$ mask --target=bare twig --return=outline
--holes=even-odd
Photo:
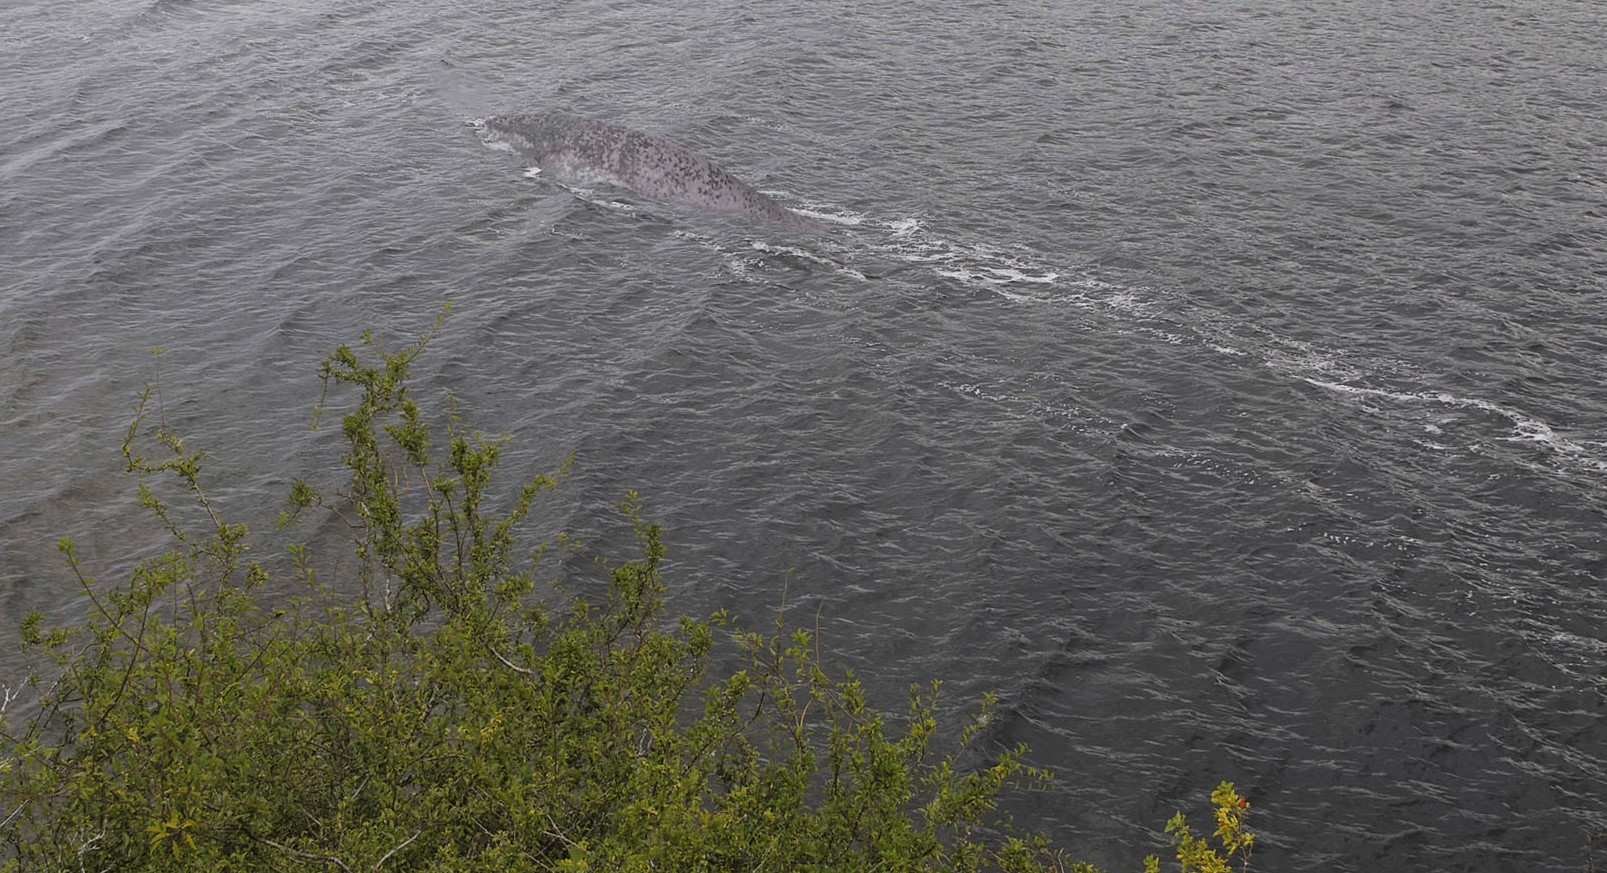
[[[557,840],[566,846],[572,848],[576,847],[576,843],[557,830],[558,825],[548,813],[547,818],[553,829],[545,831],[543,835],[553,838]]]
[[[342,861],[338,857],[305,852],[290,848],[272,840],[253,834],[249,834],[253,839],[295,857],[332,863],[348,873],[352,873],[351,868]]]
[[[81,844],[78,850],[79,866],[80,873],[87,873],[84,863],[86,855],[94,849],[96,844],[104,838],[104,833],[91,836]]]
[[[394,855],[416,840],[423,833],[422,829],[401,843],[394,847],[378,860],[375,865],[376,869],[382,866]]]
[[[506,666],[516,672],[533,677],[537,675],[535,671],[529,668],[521,667],[513,663],[505,657],[493,647],[487,645],[488,649],[494,657]]]

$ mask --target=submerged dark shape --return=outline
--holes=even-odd
[[[717,212],[748,217],[801,229],[821,229],[819,222],[790,210],[740,180],[704,156],[657,136],[612,124],[558,114],[495,115],[478,123],[487,145],[506,147],[535,163],[542,170],[564,181],[614,184],[656,199],[687,204]]]

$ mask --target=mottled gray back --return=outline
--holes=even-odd
[[[588,184],[600,182],[621,186],[652,198],[691,205],[718,212],[751,217],[798,228],[819,229],[820,223],[790,210],[740,180],[703,155],[654,135],[612,124],[557,114],[492,116],[481,123],[486,142],[505,145],[561,180]]]

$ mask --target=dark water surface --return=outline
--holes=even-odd
[[[320,358],[369,327],[394,345],[423,328],[445,299],[456,311],[418,374],[426,397],[456,391],[472,421],[515,437],[508,465],[532,473],[574,450],[580,467],[548,521],[599,531],[607,503],[634,487],[670,532],[676,608],[698,614],[723,605],[761,624],[786,596],[794,621],[813,623],[891,709],[909,682],[941,676],[956,710],[993,688],[1003,700],[989,739],[1028,742],[1062,786],[1016,810],[1093,860],[1132,870],[1172,811],[1232,778],[1255,802],[1260,870],[1583,870],[1583,829],[1607,830],[1607,389],[1607,16],[1599,2],[1289,3],[714,4],[329,2],[8,0],[0,24],[0,644],[29,608],[72,618],[82,604],[52,545],[67,533],[107,578],[162,543],[134,514],[117,447],[139,386],[160,377],[166,419],[211,450],[219,500],[264,530],[291,477],[328,470],[339,433],[306,430]],[[569,192],[481,145],[463,122],[489,113],[554,109],[631,125],[700,149],[746,180],[833,226],[819,239],[787,240],[607,190]]]

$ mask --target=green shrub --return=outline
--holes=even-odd
[[[1249,802],[1235,791],[1233,783],[1224,781],[1210,794],[1216,827],[1213,833],[1221,848],[1221,853],[1211,846],[1209,838],[1195,837],[1181,812],[1176,813],[1164,828],[1171,837],[1182,873],[1231,873],[1235,856],[1239,860],[1241,872],[1248,870],[1248,860],[1254,845],[1255,836],[1244,828],[1244,820],[1250,806]],[[1159,860],[1152,856],[1145,860],[1146,873],[1159,873]]]
[[[907,714],[895,723],[870,708],[856,679],[827,675],[814,636],[801,630],[760,633],[733,628],[722,613],[706,621],[665,619],[660,529],[642,520],[634,494],[620,507],[640,546],[632,559],[607,565],[608,593],[593,604],[539,580],[540,556],[516,557],[518,525],[565,471],[535,477],[497,501],[492,476],[503,443],[466,430],[451,409],[433,427],[408,388],[408,370],[434,332],[391,354],[365,336],[368,360],[342,346],[321,367],[325,393],[356,394],[342,421],[349,480],[329,493],[296,481],[282,525],[307,512],[329,512],[349,526],[358,559],[352,578],[325,583],[302,546],[290,549],[301,595],[264,594],[271,572],[250,557],[247,529],[224,520],[200,483],[204,456],[147,415],[148,388],[124,445],[128,471],[183,489],[187,499],[176,508],[141,481],[139,497],[175,540],[171,552],[138,565],[125,585],[96,585],[66,538],[59,544],[89,603],[83,624],[47,631],[36,613],[23,624],[24,645],[54,658],[52,679],[34,679],[42,709],[17,730],[5,725],[11,749],[0,761],[5,869],[17,870],[956,870],[1079,870],[1037,837],[1002,834],[995,818],[1000,792],[1045,781],[1015,747],[975,772],[931,751],[937,686],[912,690]],[[747,666],[718,681],[705,680],[706,659],[719,636],[734,639]],[[988,701],[963,735],[968,743],[988,716]]]

